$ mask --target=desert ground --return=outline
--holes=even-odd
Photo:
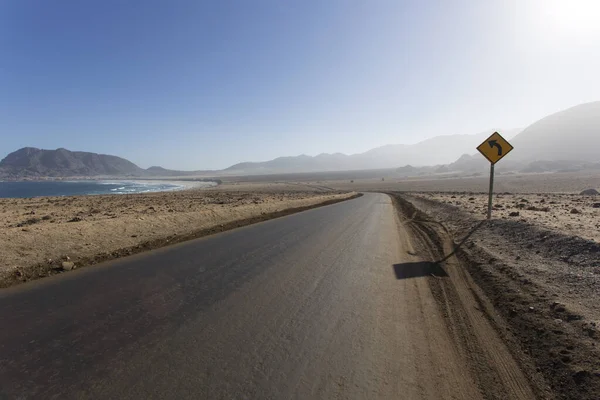
[[[523,367],[541,374],[560,399],[594,398],[600,389],[600,195],[581,195],[581,190],[600,189],[600,174],[578,173],[499,175],[496,180],[492,221],[486,221],[488,177],[405,178],[394,176],[356,177],[347,172],[337,178],[336,174],[264,177],[257,179],[230,179],[215,188],[144,194],[20,199],[0,199],[0,263],[1,285],[6,286],[221,231],[327,202],[340,201],[363,191],[376,191],[389,193],[407,218],[402,224],[416,225],[414,231],[429,235],[432,246],[439,246],[441,268],[457,268],[457,264],[444,264],[444,256],[457,255],[461,268],[449,274],[465,274],[464,279],[474,283],[481,308],[489,310],[488,316]]]
[[[453,175],[428,177],[399,177],[391,173],[386,174],[382,171],[381,176],[365,178],[357,173],[355,177],[347,174],[344,179],[320,179],[317,175],[303,182],[343,190],[370,191],[402,191],[417,192],[426,191],[449,192],[465,192],[488,193],[489,178],[487,174],[476,176],[457,176]],[[495,174],[494,193],[561,193],[578,194],[583,190],[590,188],[595,188],[600,191],[600,172],[576,172],[528,174]]]
[[[534,225],[539,227],[566,235],[575,236],[594,241],[600,244],[600,196],[590,196],[574,194],[550,193],[524,194],[494,194],[493,199],[493,208],[492,215],[494,219],[512,220]],[[465,192],[453,193],[430,192],[428,193],[419,193],[414,195],[441,203],[453,205],[467,213],[475,219],[481,220],[486,218],[488,203],[488,195]]]
[[[59,197],[43,197],[24,199],[0,199],[0,286],[5,286],[65,271],[70,269],[212,233],[239,225],[240,221],[254,222],[283,214],[292,209],[311,207],[321,203],[344,199],[355,194],[341,191],[326,190],[298,184],[265,183],[257,184],[246,183],[223,185],[216,188],[142,194]]]

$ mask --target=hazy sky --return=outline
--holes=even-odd
[[[0,156],[24,146],[92,151],[120,155],[146,167],[153,165],[182,169],[221,168],[240,161],[260,161],[280,156],[329,152],[355,153],[388,143],[413,143],[438,134],[475,133],[488,129],[524,127],[543,116],[577,104],[600,99],[600,1],[594,0],[498,0],[430,1],[338,0],[138,1],[106,0],[90,1],[0,0]]]

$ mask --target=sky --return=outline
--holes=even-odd
[[[341,152],[352,155],[385,144],[414,143],[440,134],[473,134],[490,129],[525,127],[548,114],[582,103],[600,100],[600,2],[596,0],[443,0],[432,1],[368,0],[216,0],[212,1],[190,0],[86,0],[0,0],[0,157],[25,146],[98,152],[122,156],[145,168],[154,165],[183,170],[221,169],[241,161],[262,161],[281,156]]]

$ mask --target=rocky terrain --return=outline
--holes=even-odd
[[[519,194],[498,193],[493,196],[493,218],[530,224],[565,235],[575,236],[594,241],[600,244],[600,195],[563,194],[557,193]],[[467,213],[475,219],[479,220],[486,219],[488,195],[469,192],[453,193],[434,193],[418,194],[421,197],[445,204],[453,205]]]

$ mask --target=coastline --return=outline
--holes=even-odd
[[[135,179],[133,180],[126,180],[128,182],[132,182],[136,183],[145,184],[148,182],[152,182],[154,184],[175,185],[182,187],[179,189],[172,189],[175,190],[206,189],[214,188],[220,185],[220,183],[215,181],[175,180],[160,179],[158,180],[151,179],[145,180]],[[124,181],[124,180],[115,180],[115,182]]]
[[[55,196],[61,197],[70,196],[81,196],[114,195],[148,193],[165,192],[214,188],[220,184],[218,182],[159,179],[153,180],[131,179],[65,179],[54,181],[0,181],[0,198],[29,198]]]

